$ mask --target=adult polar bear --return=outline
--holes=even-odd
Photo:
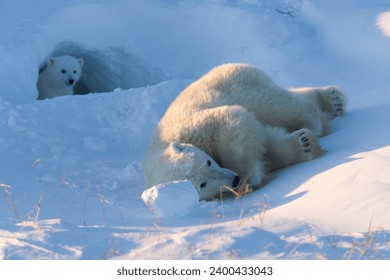
[[[144,174],[147,187],[172,181],[187,179],[192,181],[198,191],[200,199],[210,199],[224,190],[238,187],[238,177],[256,188],[264,184],[270,171],[292,164],[317,158],[322,152],[317,136],[327,135],[330,131],[329,121],[335,117],[343,115],[345,110],[345,97],[336,87],[330,86],[318,88],[300,88],[287,90],[278,86],[262,71],[251,66],[242,64],[226,64],[215,68],[184,90],[169,107],[157,127],[144,159]]]

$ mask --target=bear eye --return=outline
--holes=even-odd
[[[76,74],[77,72],[77,70],[74,70],[73,73]]]
[[[200,184],[200,188],[203,189],[205,186],[206,188],[207,183],[206,182],[202,182],[204,183]]]
[[[208,167],[209,166],[211,166],[211,161],[209,159],[207,162]]]
[[[62,68],[61,73],[66,73],[66,71],[67,70],[63,69]]]

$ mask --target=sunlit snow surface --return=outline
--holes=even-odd
[[[390,253],[390,54],[390,10],[387,1],[350,0],[346,1],[265,0],[141,1],[116,0],[112,1],[9,1],[0,2],[0,258],[5,259],[237,259],[248,258],[285,259],[390,259]],[[333,133],[320,140],[327,152],[319,159],[289,167],[276,172],[268,185],[237,200],[233,199],[195,203],[194,207],[185,207],[193,195],[176,195],[173,187],[165,192],[182,200],[178,204],[186,213],[169,212],[168,201],[175,209],[175,199],[163,201],[162,213],[153,212],[141,199],[144,189],[142,159],[155,126],[172,100],[189,84],[211,68],[225,62],[241,62],[250,63],[265,70],[277,83],[285,87],[339,85],[348,98],[346,115],[332,122]],[[36,85],[39,68],[48,56],[65,53],[86,58],[84,86],[96,94],[68,96],[38,102]]]

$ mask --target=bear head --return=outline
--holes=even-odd
[[[175,168],[184,172],[184,179],[190,180],[196,188],[198,192],[200,200],[207,200],[218,196],[223,192],[227,192],[232,189],[234,190],[238,188],[240,179],[235,172],[220,166],[206,153],[201,149],[195,146],[188,144],[174,142],[170,144],[170,149],[173,154],[173,161]]]
[[[51,78],[54,79],[57,83],[62,84],[69,87],[73,87],[80,78],[82,73],[82,67],[85,61],[81,58],[77,59],[71,56],[65,55],[64,56],[50,57],[47,61],[47,69],[51,74]]]

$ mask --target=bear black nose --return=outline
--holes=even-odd
[[[238,186],[240,179],[238,176],[235,176],[233,182],[232,187],[235,188]]]
[[[70,85],[73,85],[74,81],[74,79],[69,79],[68,81]]]

